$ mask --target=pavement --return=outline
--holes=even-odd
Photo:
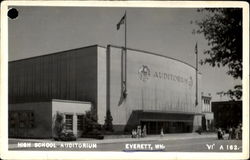
[[[128,137],[126,137],[122,138],[118,136],[116,137],[111,136],[107,136],[102,140],[87,140],[87,142],[98,143],[96,144],[107,143],[112,143],[129,142],[134,142],[147,141],[164,140],[181,140],[192,139],[209,138],[217,138],[217,136],[215,133],[211,134],[202,134],[200,135],[196,133],[181,133],[179,134],[165,134],[164,136],[158,135],[147,135],[146,137],[140,138],[131,138],[131,137],[129,134]],[[82,140],[80,139],[79,139],[80,141]]]
[[[164,134],[163,136],[159,135],[147,135],[146,137],[140,138],[131,138],[131,136],[129,135],[105,135],[103,140],[100,140],[88,138],[78,138],[77,141],[72,141],[75,143],[86,143],[105,144],[120,143],[127,142],[131,142],[156,141],[165,140],[163,141],[178,140],[198,139],[207,138],[212,138],[217,139],[217,134],[215,133],[205,133],[201,134],[193,133],[177,133],[173,134]],[[69,142],[56,141],[52,139],[25,139],[9,138],[9,149],[18,147],[17,146],[17,143],[20,142],[28,142],[35,143],[39,142],[46,143],[54,143],[57,145],[64,143],[68,143]],[[226,140],[226,135],[225,138]]]

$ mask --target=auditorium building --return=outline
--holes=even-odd
[[[196,84],[196,68],[182,61],[165,56],[145,51],[128,48],[126,50],[122,47],[110,45],[106,47],[95,45],[86,47],[9,62],[9,132],[10,136],[15,136],[15,134],[21,134],[25,137],[50,137],[54,134],[52,130],[54,117],[57,111],[63,114],[67,128],[73,130],[74,134],[79,134],[83,124],[81,120],[85,113],[92,108],[96,112],[98,124],[104,125],[107,111],[110,110],[113,120],[113,125],[115,132],[130,132],[138,125],[146,126],[148,134],[159,134],[162,127],[165,133],[193,132],[201,126],[202,116],[200,86],[199,80]],[[202,76],[198,74],[198,80]]]

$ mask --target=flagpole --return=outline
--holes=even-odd
[[[127,48],[127,19],[126,10],[125,12],[125,52]]]
[[[197,41],[196,44],[195,48],[196,58],[196,99],[195,104],[197,107],[198,103],[198,50]]]
[[[125,94],[128,94],[126,93],[127,91],[127,20],[126,9],[125,11],[125,63],[124,61],[125,65]]]

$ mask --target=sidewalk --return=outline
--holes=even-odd
[[[217,135],[214,133],[205,133],[200,135],[196,133],[178,133],[174,134],[165,134],[164,136],[156,135],[147,135],[147,137],[141,138],[131,138],[130,135],[106,135],[104,139],[102,140],[93,139],[89,138],[78,138],[77,141],[70,141],[66,142],[62,141],[56,141],[52,139],[23,139],[9,138],[9,146],[13,146],[14,144],[14,147],[17,142],[30,142],[35,143],[37,142],[50,143],[52,142],[57,144],[73,142],[76,143],[94,143],[98,144],[111,143],[131,142],[149,141],[162,140],[177,140],[194,139],[209,138],[213,138],[217,139]]]
[[[217,139],[217,135],[215,133],[203,134],[200,135],[196,133],[181,133],[177,134],[165,134],[164,136],[156,135],[147,135],[147,137],[139,138],[131,138],[130,136],[126,138],[117,138],[108,137],[108,136],[103,139],[105,140],[97,140],[85,141],[83,142],[88,142],[100,144],[105,143],[113,143],[130,142],[134,142],[147,141],[164,140],[179,140],[192,139],[209,138],[213,138]],[[80,139],[79,139],[80,141],[82,140]]]

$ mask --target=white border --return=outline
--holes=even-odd
[[[0,112],[1,128],[0,132],[1,152],[0,158],[4,159],[76,159],[247,159],[249,156],[249,87],[249,6],[247,2],[231,1],[168,1],[145,1],[141,2],[137,1],[87,1],[34,1],[4,1],[1,5],[1,49],[0,70],[1,74],[0,85],[0,101],[1,105]],[[7,115],[8,111],[8,93],[7,95],[8,87],[8,80],[7,82],[8,72],[7,68],[8,64],[8,25],[7,10],[8,6],[45,6],[90,7],[141,7],[145,8],[149,7],[168,8],[194,8],[217,7],[223,8],[232,7],[238,7],[243,8],[243,75],[243,131],[243,137],[242,141],[243,153],[228,153],[224,152],[220,153],[196,152],[173,152],[169,153],[163,152],[150,153],[144,152],[135,152],[131,153],[119,152],[86,152],[52,151],[8,151],[7,121],[8,121]]]

